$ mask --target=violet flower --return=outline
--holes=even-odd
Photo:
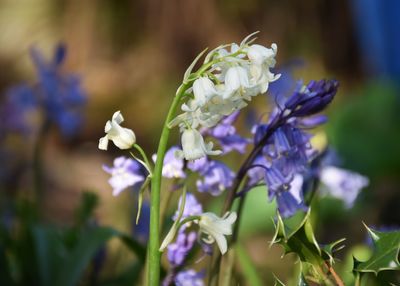
[[[204,286],[205,284],[203,280],[204,276],[204,274],[200,272],[200,273],[192,269],[187,269],[189,270],[180,271],[175,277],[175,285],[178,286]]]
[[[199,173],[200,177],[197,181],[196,184],[198,191],[210,193],[211,195],[216,196],[220,195],[224,190],[232,186],[235,175],[233,171],[227,166],[223,163],[219,161],[213,160],[209,160],[205,158],[204,159],[198,160],[188,165],[189,169]]]
[[[230,115],[221,120],[219,124],[212,128],[208,129],[203,128],[202,132],[207,135],[211,136],[218,140],[224,154],[228,153],[232,151],[236,151],[242,154],[246,152],[246,147],[251,141],[248,139],[241,136],[236,133],[236,129],[233,124],[237,119],[240,113],[238,110]]]
[[[193,216],[200,215],[203,213],[203,209],[201,204],[197,201],[196,197],[191,193],[187,191],[185,202],[185,204],[181,220],[189,216]],[[177,210],[172,219],[175,221],[178,217],[178,215],[182,200],[182,196],[179,200],[178,206]]]
[[[190,232],[186,234],[184,231],[180,231],[178,234],[175,242],[168,245],[167,250],[168,248],[167,258],[172,267],[176,268],[182,266],[188,254],[191,250],[192,249],[197,238],[197,233],[193,231]]]
[[[66,47],[61,44],[56,47],[52,61],[46,61],[40,52],[35,49],[31,49],[31,56],[37,70],[38,79],[37,88],[35,91],[35,95],[39,103],[46,115],[47,119],[58,125],[63,135],[69,137],[76,134],[82,120],[82,108],[86,102],[86,96],[81,87],[79,76],[62,73],[61,68],[66,56]]]
[[[103,164],[103,170],[112,175],[108,182],[112,186],[113,190],[113,195],[116,196],[129,187],[137,186],[144,182],[144,180],[146,177],[145,171],[143,169],[142,165],[135,160],[122,156],[115,159],[111,168]]]

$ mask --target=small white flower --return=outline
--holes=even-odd
[[[227,213],[221,218],[213,213],[204,213],[200,216],[199,225],[200,229],[200,233],[207,235],[204,237],[203,235],[202,240],[207,243],[211,244],[216,241],[219,248],[222,254],[225,254],[227,250],[227,243],[225,235],[232,235],[232,225],[236,220],[237,216],[235,212],[230,212],[232,213]]]
[[[225,91],[223,96],[225,98],[223,99],[234,98],[236,94],[239,98],[243,97],[249,100],[251,95],[253,95],[251,88],[254,87],[250,84],[248,71],[244,68],[240,66],[236,66],[228,69],[225,76]]]
[[[124,120],[124,119],[120,111],[116,111],[112,116],[112,120],[107,122],[105,126],[105,131],[106,135],[104,137],[100,138],[98,148],[102,150],[107,150],[108,146],[108,141],[111,140],[118,148],[123,149],[130,149],[135,142],[137,140],[133,131],[127,128],[121,127],[120,125]]]
[[[200,107],[205,105],[211,98],[217,94],[214,83],[208,78],[206,77],[201,77],[197,79],[196,79],[193,84],[193,92],[196,105]]]
[[[328,189],[329,194],[344,201],[347,208],[352,206],[360,191],[370,183],[368,178],[357,173],[331,166],[328,166],[323,168],[320,172],[320,180]]]
[[[277,53],[277,46],[274,42],[274,44],[272,44],[270,49],[267,48],[261,45],[256,44],[252,45],[248,48],[247,55],[251,62],[256,65],[261,65],[265,64],[269,66],[270,67],[274,67],[276,62],[275,57]]]
[[[205,144],[204,140],[202,136],[198,130],[190,128],[191,129],[185,129],[182,134],[181,138],[182,148],[184,150],[178,150],[176,153],[179,157],[184,158],[187,160],[195,160],[203,157],[207,155],[218,155],[223,152],[219,150],[212,150],[213,146],[212,142]]]

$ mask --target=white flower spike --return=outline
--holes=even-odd
[[[200,216],[199,225],[200,229],[200,233],[206,235],[205,237],[203,236],[202,240],[206,243],[210,244],[216,241],[217,244],[220,250],[222,255],[227,252],[227,241],[225,235],[232,235],[232,226],[236,220],[237,216],[236,212],[227,213],[221,218],[214,214],[215,213],[204,213]]]
[[[124,120],[124,119],[120,111],[116,111],[112,116],[112,120],[107,121],[105,127],[105,131],[106,135],[104,137],[100,138],[98,148],[102,150],[107,150],[108,146],[108,141],[111,140],[118,148],[123,149],[127,149],[131,148],[136,141],[135,133],[130,129],[119,126]]]
[[[199,159],[207,155],[218,155],[223,152],[219,150],[212,150],[213,146],[212,142],[205,144],[204,140],[200,132],[195,129],[190,128],[184,130],[181,137],[182,149],[184,150],[177,150],[176,155],[180,158],[184,158],[187,160],[194,160]]]

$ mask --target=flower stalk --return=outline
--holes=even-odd
[[[182,97],[185,93],[189,86],[189,84],[187,83],[180,86],[169,109],[162,131],[159,142],[157,153],[157,157],[151,182],[151,190],[150,199],[151,203],[150,214],[150,230],[148,250],[148,271],[147,275],[148,279],[148,285],[152,286],[156,286],[160,285],[160,263],[161,253],[159,252],[160,242],[160,231],[159,227],[160,223],[160,197],[162,174],[163,163],[167,147],[170,131],[168,124],[174,117]]]

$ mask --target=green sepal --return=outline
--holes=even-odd
[[[208,49],[209,48],[206,48],[200,53],[198,55],[193,61],[187,69],[184,75],[183,82],[183,84],[186,84],[192,80],[194,80],[193,76],[192,71],[194,67],[198,61],[204,54]],[[178,88],[177,95],[179,92],[180,88]]]

